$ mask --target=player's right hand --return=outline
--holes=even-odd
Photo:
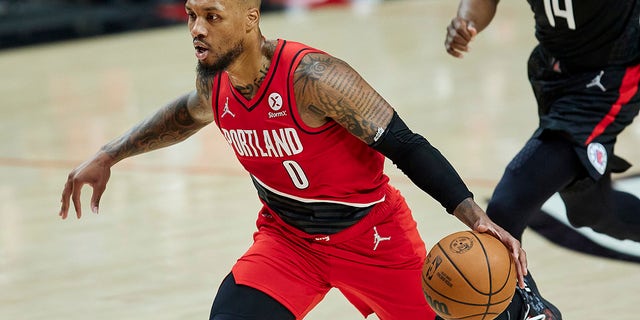
[[[82,215],[82,211],[80,199],[82,187],[86,184],[90,185],[93,189],[91,200],[91,209],[94,213],[98,213],[99,202],[110,176],[110,168],[112,164],[112,158],[101,151],[91,159],[83,163],[75,169],[69,174],[62,193],[61,206],[59,216],[63,219],[67,218],[70,205],[70,198],[73,203],[78,220]]]
[[[477,33],[477,31],[472,22],[463,19],[459,17],[455,17],[447,27],[447,33],[445,41],[446,52],[455,57],[459,58],[463,58],[463,52],[469,52],[469,43],[473,40]]]

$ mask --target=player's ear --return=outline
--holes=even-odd
[[[259,9],[257,8],[249,8],[247,12],[247,17],[246,30],[249,31],[259,27],[260,13]]]

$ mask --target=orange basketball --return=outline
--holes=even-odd
[[[516,266],[507,248],[503,243],[491,235],[469,231],[461,231],[449,235],[440,240],[429,252],[422,270],[422,285],[425,296],[429,304],[438,315],[445,319],[486,320],[494,319],[507,308],[515,292],[516,282]]]

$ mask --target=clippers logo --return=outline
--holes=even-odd
[[[596,170],[600,174],[604,174],[607,164],[608,157],[607,152],[605,148],[602,144],[595,142],[589,144],[587,148],[587,152],[588,158],[591,164]]]
[[[284,110],[280,111],[280,110],[283,106],[283,101],[282,96],[278,93],[274,92],[269,95],[268,100],[269,106],[274,112],[269,112],[268,114],[269,118],[273,118],[287,116],[286,110]]]
[[[450,245],[451,251],[460,254],[464,253],[468,251],[473,247],[474,243],[473,239],[469,237],[463,236],[461,237],[455,238],[455,239],[451,241]]]

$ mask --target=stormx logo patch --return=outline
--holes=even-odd
[[[282,97],[279,93],[275,92],[269,95],[268,99],[268,103],[270,108],[274,112],[268,112],[268,116],[269,118],[273,118],[287,116],[287,114],[286,110],[281,110],[283,106],[283,99]]]

